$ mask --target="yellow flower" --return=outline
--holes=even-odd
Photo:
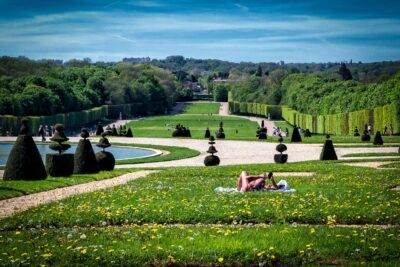
[[[315,229],[313,228],[311,228],[310,231],[311,234],[315,233]]]
[[[20,235],[22,233],[20,231],[16,231],[15,234],[16,235]]]
[[[218,262],[223,262],[224,258],[223,257],[219,257],[218,260]]]
[[[176,261],[176,260],[173,256],[169,255],[168,258],[168,262],[171,263],[175,263]]]
[[[45,253],[47,254],[43,254],[42,257],[47,258],[52,256],[52,254],[50,253]]]
[[[82,254],[86,254],[87,253],[87,249],[83,249],[79,252]]]

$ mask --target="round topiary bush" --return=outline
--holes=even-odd
[[[99,172],[99,171],[97,162],[96,157],[91,144],[90,140],[86,139],[88,136],[87,130],[83,129],[81,133],[81,136],[85,139],[81,139],[78,144],[74,157],[74,171],[72,171],[76,174],[97,173]]]
[[[286,145],[282,144],[283,139],[281,135],[279,135],[279,139],[277,140],[281,143],[276,146],[276,150],[281,153],[279,154],[275,154],[274,157],[274,161],[277,163],[282,163],[280,164],[286,163],[288,159],[288,155],[286,154],[282,154],[283,152],[287,150],[287,149]]]
[[[334,148],[332,140],[327,139],[324,144],[323,148],[320,155],[320,160],[336,160],[338,159]]]
[[[373,144],[376,145],[382,145],[384,144],[380,131],[377,131],[375,136],[374,139]]]
[[[101,151],[95,154],[95,156],[98,164],[99,170],[100,171],[110,171],[114,169],[115,165],[115,159],[112,153],[111,153],[107,151]]]
[[[49,175],[55,177],[67,177],[72,175],[73,174],[74,166],[74,154],[46,154],[46,170]]]
[[[304,137],[311,137],[311,133],[309,129],[306,129],[304,135]]]
[[[70,148],[70,144],[61,144],[64,142],[69,140],[65,135],[64,130],[64,126],[61,124],[57,124],[55,127],[55,132],[54,136],[50,138],[50,140],[58,143],[49,145],[50,149],[60,152],[57,154],[46,154],[46,170],[49,175],[55,177],[61,177],[61,176],[65,177],[69,176],[73,174],[74,164],[74,154],[62,154],[62,152]]]
[[[288,155],[286,154],[275,154],[274,156],[274,160],[276,163],[280,163],[282,164],[286,163],[288,159]]]
[[[40,154],[34,141],[32,137],[29,133],[29,129],[28,125],[29,121],[27,119],[23,119],[21,128],[18,136],[8,157],[3,176],[3,180],[42,180],[47,178],[47,174]]]
[[[371,139],[370,134],[369,136],[367,132],[363,132],[365,133],[361,136],[361,140],[365,142],[366,142],[370,141],[370,137]]]
[[[205,157],[204,162],[205,166],[217,166],[220,164],[220,160],[219,157],[218,157],[214,155],[209,155]]]
[[[291,142],[302,142],[302,140],[297,127],[296,124],[293,129],[292,135],[291,138]]]

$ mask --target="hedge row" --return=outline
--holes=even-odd
[[[60,123],[64,124],[66,128],[75,127],[79,127],[83,125],[103,119],[106,117],[111,117],[115,118],[119,117],[120,112],[123,114],[142,115],[147,113],[152,114],[155,109],[161,105],[156,101],[152,106],[156,108],[148,108],[144,103],[139,103],[116,105],[105,105],[87,110],[58,114],[47,116],[27,116],[30,122],[30,127],[33,134],[36,134],[40,125],[55,125],[56,123]],[[0,126],[2,129],[0,135],[5,131],[11,131],[13,135],[17,135],[21,124],[22,117],[7,115],[0,115]]]
[[[231,113],[242,114],[248,114],[252,115],[268,117],[268,114],[270,114],[272,119],[280,119],[281,117],[281,106],[275,105],[270,105],[255,103],[248,103],[238,102],[232,101],[234,102],[229,102],[229,110]]]
[[[94,108],[87,110],[58,114],[47,116],[26,116],[29,120],[31,130],[34,135],[38,130],[40,125],[55,125],[56,123],[60,123],[64,124],[66,128],[71,127],[78,127],[82,125],[102,119],[108,116],[108,106],[104,105],[104,106]],[[22,117],[7,115],[0,115],[0,126],[7,131],[11,130],[14,135],[18,134],[19,129],[21,124]]]
[[[379,131],[383,132],[386,125],[389,133],[390,124],[391,126],[392,124],[395,134],[400,133],[400,104],[393,103],[386,106],[352,112],[327,115],[319,115],[315,116],[307,114],[303,114],[286,106],[282,106],[282,117],[292,125],[296,124],[297,125],[304,129],[308,129],[314,133],[324,134],[349,135],[353,135],[355,127],[357,127],[361,134],[364,129],[365,124],[372,124],[374,132]]]

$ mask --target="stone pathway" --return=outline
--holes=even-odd
[[[145,176],[158,171],[139,171],[135,172],[126,174],[116,177],[99,181],[95,181],[91,182],[62,188],[58,188],[53,190],[31,194],[29,195],[2,200],[0,202],[0,219],[10,216],[17,212],[20,212],[39,205],[51,202],[75,195],[91,192],[120,185],[144,176]]]
[[[395,162],[393,161],[381,161],[379,162],[358,162],[340,163],[341,164],[350,166],[363,167],[378,168],[383,165],[389,164]]]

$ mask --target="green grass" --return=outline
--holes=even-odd
[[[366,145],[361,146],[355,145],[350,147],[383,147],[381,146],[374,146],[373,143],[374,136],[371,136],[371,142],[365,142],[361,141],[361,136],[356,137],[354,136],[343,136],[331,135],[330,138],[334,144],[341,143],[361,143]],[[322,134],[312,134],[312,136],[308,138],[302,137],[302,143],[323,143],[326,139],[326,135]],[[291,136],[294,127],[285,121],[274,121],[275,125],[282,128],[284,132],[287,127]],[[385,143],[400,143],[400,136],[381,136]],[[390,145],[382,145],[385,146],[396,146],[392,144]],[[272,129],[270,130],[268,129],[269,133],[271,133]],[[340,147],[345,147],[344,145]]]
[[[100,180],[107,179],[131,172],[126,169],[116,169],[113,171],[107,171],[101,172],[97,174],[76,174],[69,177],[49,177],[45,180],[31,181],[22,180],[14,181],[8,181],[0,180],[0,200],[34,193],[39,192],[46,191],[57,188],[63,187]]]
[[[183,112],[183,114],[219,114],[220,104],[221,103],[213,102],[198,102],[194,103],[186,103]]]
[[[167,146],[151,145],[145,144],[147,145],[133,144],[120,144],[116,143],[113,145],[130,146],[134,147],[151,148],[161,150],[168,152],[168,154],[157,156],[145,158],[131,159],[121,160],[117,160],[115,164],[132,164],[145,163],[156,162],[176,160],[188,158],[197,156],[201,153],[199,151],[182,147]]]
[[[247,165],[241,166],[170,168],[144,178],[135,180],[125,185],[81,195],[37,207],[0,221],[0,242],[5,253],[0,254],[0,265],[20,264],[21,260],[34,265],[44,264],[49,265],[63,263],[76,266],[113,265],[168,265],[168,261],[181,265],[258,265],[263,263],[283,265],[349,263],[394,264],[400,257],[399,229],[400,215],[400,192],[388,189],[400,184],[397,170],[379,170],[338,165],[332,162],[313,161],[304,163]],[[316,171],[316,175],[309,177],[294,176],[285,178],[297,192],[287,193],[256,192],[250,193],[215,193],[216,186],[234,187],[239,173],[243,168],[253,174],[268,171]],[[353,228],[335,227],[339,224],[392,224],[397,226],[384,229],[372,226]],[[272,226],[265,225],[251,226],[252,223],[272,223]],[[288,223],[309,224],[292,226]]]
[[[183,116],[164,116],[152,118],[148,118],[143,120],[131,122],[128,124],[132,127],[134,136],[139,137],[171,138],[176,125],[181,124],[186,127],[189,127],[191,132],[192,138],[204,139],[205,130],[208,126],[212,134],[215,135],[215,132],[219,129],[219,125],[222,120],[223,126],[226,135],[226,139],[243,140],[256,140],[255,136],[257,128],[257,123],[249,121],[250,120],[234,117],[228,117],[200,115],[185,115]],[[235,133],[237,129],[239,133]]]
[[[346,154],[341,157],[372,157],[389,156],[399,156],[400,158],[400,153],[392,152],[384,152],[380,153],[356,153]]]
[[[396,162],[380,166],[380,168],[400,168],[400,161],[398,162]]]
[[[127,225],[122,227],[43,229],[35,229],[28,231],[2,231],[0,238],[3,252],[0,258],[0,265],[26,265],[101,266],[241,266],[287,265],[294,266],[311,264],[318,265],[337,263],[343,264],[375,262],[380,266],[386,262],[390,266],[395,266],[400,256],[398,238],[399,228],[378,229],[374,227],[352,228],[332,228],[325,226],[300,226],[296,227],[283,225],[250,227],[242,226],[233,227],[227,226],[207,227],[209,226],[169,227],[161,225],[140,226],[136,225]]]

